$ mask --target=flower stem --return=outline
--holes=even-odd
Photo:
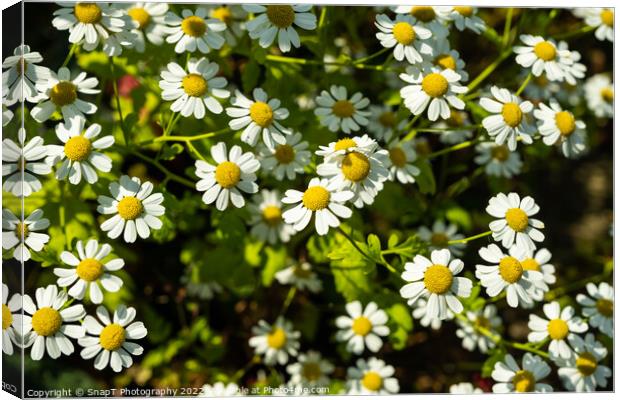
[[[113,90],[120,124],[121,130],[123,134],[124,141],[126,146],[129,145],[129,135],[126,131],[124,121],[120,100],[118,88],[117,81],[115,74],[115,69],[113,60],[110,60],[110,67],[112,75]]]
[[[73,56],[75,52],[79,46],[77,43],[74,43],[71,47],[69,52],[64,61],[61,67],[66,67],[70,61]]]
[[[452,146],[432,153],[427,156],[428,159],[434,158],[445,154],[467,148],[476,144],[481,140],[478,139],[474,139],[472,140],[466,141]]]
[[[454,240],[448,241],[448,245],[453,244],[465,243],[484,237],[488,236],[492,234],[492,231],[487,231],[476,235],[461,239]]]
[[[312,60],[308,59],[291,57],[274,55],[270,54],[266,56],[266,59],[273,62],[286,63],[298,64],[303,65],[327,65],[347,67],[352,67],[358,69],[363,69],[380,71],[384,71],[401,72],[400,70],[388,67],[381,65],[371,65],[360,63],[350,62],[328,61]]]
[[[502,48],[506,48],[509,42],[511,25],[513,14],[514,9],[512,8],[508,8],[507,11],[505,23],[504,27],[504,31],[502,41]]]
[[[519,96],[527,86],[532,78],[532,73],[530,72],[519,88],[515,94],[517,96]]]
[[[295,296],[297,291],[297,287],[295,286],[291,286],[288,292],[284,302],[283,305],[280,315],[284,315],[287,311]]]
[[[131,154],[132,154],[144,161],[149,163],[161,171],[166,177],[168,179],[175,181],[188,187],[195,190],[195,185],[192,181],[181,176],[175,174],[170,171],[166,168],[158,161],[154,159],[143,154],[136,150],[129,150]]]
[[[470,83],[467,87],[469,92],[470,92],[484,81],[512,52],[511,49],[506,49],[488,66],[473,80]]]

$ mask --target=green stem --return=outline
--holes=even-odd
[[[515,94],[517,96],[519,96],[527,86],[531,80],[533,75],[532,74],[531,72],[530,72],[519,88]]]
[[[204,161],[205,159],[202,155],[191,142],[192,141],[187,141],[185,142],[191,152],[192,152],[200,159]]]
[[[512,53],[510,49],[505,50],[488,66],[472,81],[470,83],[467,87],[469,92],[470,92],[479,85]]]
[[[124,119],[121,106],[120,99],[117,82],[113,60],[110,60],[110,67],[112,75],[113,90],[120,124],[121,130],[123,134],[124,141],[126,146],[129,145],[129,137],[128,133],[125,128]]]
[[[595,30],[595,27],[589,26],[590,25],[585,25],[585,26],[577,30],[569,30],[561,34],[556,35],[555,34],[554,39],[559,40],[563,40],[571,38],[585,34]]]
[[[381,264],[392,273],[400,277],[400,273],[390,264],[382,257],[379,259],[375,259],[362,250],[352,237],[348,234],[339,226],[337,229],[352,245],[363,257],[374,263]]]
[[[170,171],[166,168],[158,161],[154,159],[143,154],[136,150],[129,150],[131,154],[149,163],[158,169],[165,174],[166,178],[175,181],[188,187],[195,190],[195,184],[190,180],[175,174]]]
[[[66,67],[70,61],[73,56],[75,52],[79,46],[77,43],[74,43],[71,47],[69,52],[64,61],[61,67]]]
[[[348,67],[352,67],[358,69],[363,69],[379,71],[383,71],[402,72],[401,70],[392,68],[386,67],[382,65],[370,65],[361,63],[349,62],[328,61],[312,60],[308,59],[291,57],[274,55],[269,54],[265,57],[269,61],[283,63],[287,63],[305,65],[319,65],[323,66],[326,65]]]
[[[506,17],[503,36],[502,41],[502,48],[505,48],[508,44],[508,43],[510,36],[510,32],[513,13],[514,9],[512,8],[508,8],[507,12]]]
[[[467,141],[452,146],[432,153],[428,155],[428,159],[434,158],[445,154],[460,150],[474,145],[478,143],[480,139],[475,139]]]
[[[421,128],[415,130],[418,132],[425,132],[436,133],[449,132],[467,130],[476,129],[481,127],[483,125],[479,124],[477,125],[473,125],[456,127],[440,128]]]
[[[292,285],[288,292],[284,302],[283,305],[280,315],[284,315],[287,311],[295,296],[297,291],[297,287]]]
[[[465,243],[484,237],[488,236],[492,234],[492,231],[487,231],[476,235],[461,239],[454,240],[448,241],[448,245],[454,244]]]
[[[154,139],[155,140],[140,143],[140,145],[150,144],[152,142],[156,142],[154,143],[160,142],[171,141],[188,142],[193,141],[200,140],[212,137],[225,133],[232,131],[230,128],[225,128],[218,131],[210,132],[197,135],[193,136],[161,136]]]
[[[354,61],[353,64],[358,64],[363,63],[367,61],[375,58],[385,53],[391,49],[389,48],[382,48],[382,49],[366,57],[361,58]]]

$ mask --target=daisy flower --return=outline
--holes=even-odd
[[[247,18],[247,13],[241,6],[233,5],[222,5],[209,8],[209,17],[215,19],[219,20],[225,23],[227,28],[223,32],[224,37],[227,44],[232,47],[237,45],[238,39],[241,38],[245,31],[245,21]]]
[[[609,76],[605,74],[598,74],[589,78],[584,84],[585,95],[588,107],[598,118],[613,118],[614,114],[614,86]]]
[[[226,112],[229,117],[233,118],[229,123],[230,128],[234,130],[240,130],[245,127],[241,135],[241,140],[251,146],[255,146],[262,131],[262,139],[265,145],[271,149],[275,148],[276,144],[286,144],[286,135],[291,135],[292,131],[283,127],[279,122],[289,117],[289,111],[285,108],[280,108],[281,102],[275,98],[269,100],[267,93],[262,88],[256,88],[252,91],[254,100],[249,99],[240,92],[236,90],[235,97],[231,98],[231,104],[235,107],[230,107],[226,108]]]
[[[306,262],[302,262],[296,263],[288,267],[277,272],[275,275],[276,280],[283,285],[292,285],[301,290],[307,290],[313,293],[321,291],[322,287],[322,283],[315,272],[312,270],[312,266]]]
[[[294,225],[295,230],[300,231],[306,227],[314,213],[315,219],[315,229],[319,235],[324,235],[328,233],[330,227],[337,228],[340,224],[338,217],[345,219],[351,217],[352,211],[343,204],[353,198],[354,193],[348,190],[343,190],[339,188],[333,183],[329,183],[327,179],[312,178],[308,185],[308,188],[303,192],[291,189],[286,191],[282,202],[286,204],[297,204],[297,205],[285,211],[282,215],[286,223]]]
[[[436,6],[395,6],[393,9],[396,14],[408,14],[418,21],[419,24],[425,28],[431,31],[433,35],[433,39],[439,41],[444,39],[448,36],[449,31],[445,24],[446,19],[441,11],[441,8]]]
[[[461,79],[460,75],[451,69],[441,69],[434,67],[421,72],[416,72],[414,69],[408,68],[407,73],[400,74],[400,78],[404,81],[411,84],[404,87],[399,91],[406,107],[415,115],[420,115],[428,108],[427,116],[432,121],[436,121],[440,115],[442,119],[447,119],[451,116],[450,107],[451,106],[459,110],[464,110],[465,103],[456,96],[467,92],[467,87],[462,86],[458,83]]]
[[[464,266],[463,262],[456,258],[451,261],[451,255],[449,249],[433,250],[429,259],[419,254],[414,257],[413,261],[405,264],[405,270],[400,277],[407,282],[400,290],[401,296],[408,300],[408,304],[412,305],[421,297],[426,298],[428,302],[427,307],[427,317],[432,318],[446,319],[448,309],[457,314],[463,312],[463,307],[457,296],[465,298],[471,294],[472,281],[467,278],[454,276],[461,272]]]
[[[364,309],[360,301],[354,301],[346,304],[347,316],[339,316],[335,322],[339,330],[336,335],[336,339],[341,342],[346,342],[346,347],[348,351],[358,355],[362,353],[366,347],[370,352],[378,352],[382,346],[383,342],[380,336],[387,336],[390,331],[386,325],[388,317],[384,310],[379,309],[375,302],[369,302]]]
[[[552,392],[553,388],[549,385],[544,383],[539,382],[550,374],[551,369],[545,361],[540,357],[529,353],[525,353],[522,360],[522,368],[518,365],[512,355],[506,354],[504,361],[500,361],[495,364],[492,374],[493,379],[499,382],[493,385],[493,393],[507,393],[516,392],[520,393],[531,392]]]
[[[6,58],[2,64],[2,68],[7,70],[2,72],[3,100],[3,104],[9,106],[14,104],[19,101],[23,103],[25,100],[32,103],[36,103],[40,100],[41,94],[36,90],[36,85],[49,78],[50,72],[48,68],[37,65],[36,64],[42,62],[43,58],[39,52],[31,52],[29,45],[20,45],[14,49],[13,55]]]
[[[385,362],[374,357],[367,360],[358,359],[355,367],[349,367],[347,371],[347,394],[377,395],[385,395],[398,393],[400,387],[397,379],[393,376],[395,371],[391,365],[387,365]]]
[[[452,22],[455,27],[460,31],[464,31],[465,29],[469,29],[475,33],[480,34],[486,30],[486,24],[481,18],[476,15],[477,11],[477,7],[465,6],[450,6],[446,7],[436,7],[438,11],[443,17],[445,19]]]
[[[578,294],[576,298],[577,302],[582,306],[582,315],[587,318],[591,326],[599,329],[599,331],[610,337],[613,337],[613,330],[614,294],[612,286],[605,282],[601,282],[598,287],[593,283],[588,283],[586,286],[589,296],[582,294]]]
[[[3,283],[2,286],[2,349],[4,354],[11,355],[14,353],[13,343],[18,347],[21,347],[21,333],[22,327],[27,320],[20,311],[22,308],[22,296],[18,293],[14,293],[9,300],[9,289],[7,285]]]
[[[65,145],[48,145],[48,164],[55,164],[63,160],[61,165],[56,172],[56,177],[59,181],[68,178],[70,183],[75,185],[79,184],[83,176],[90,185],[98,181],[96,169],[103,172],[109,172],[112,168],[112,159],[99,151],[109,148],[115,143],[114,135],[107,135],[97,139],[101,132],[101,125],[93,124],[85,129],[86,120],[80,116],[76,116],[67,121],[57,124],[55,131],[58,138]]]
[[[207,10],[202,7],[197,7],[195,13],[188,9],[183,9],[181,14],[182,18],[170,11],[164,16],[164,21],[168,26],[167,31],[169,35],[166,39],[166,43],[176,43],[175,48],[176,53],[194,52],[197,50],[205,54],[209,53],[213,49],[217,50],[221,48],[225,41],[221,34],[226,28],[226,24],[218,19],[212,18],[207,18]]]
[[[69,43],[79,44],[87,51],[92,51],[101,43],[103,43],[103,50],[107,56],[121,56],[123,46],[131,48],[136,36],[130,32],[133,26],[132,20],[117,5],[108,3],[70,2],[59,2],[60,8],[52,14],[56,17],[52,20],[52,25],[60,31],[69,30]]]
[[[473,133],[471,129],[463,129],[461,128],[470,125],[469,115],[466,112],[451,110],[449,119],[440,121],[431,127],[445,130],[438,133],[439,139],[442,143],[451,145],[460,143],[472,137]]]
[[[376,34],[376,38],[380,41],[382,46],[386,48],[394,48],[393,52],[395,60],[402,61],[406,58],[410,64],[422,63],[424,59],[423,54],[427,56],[433,55],[433,47],[426,41],[432,37],[432,31],[417,24],[415,19],[409,15],[404,15],[400,14],[393,20],[384,14],[376,15],[376,19],[375,26],[380,30]]]
[[[283,180],[285,176],[289,180],[293,180],[297,174],[304,174],[304,167],[310,163],[311,154],[308,150],[308,142],[302,140],[302,134],[297,132],[285,137],[285,143],[276,145],[271,149],[266,146],[260,146],[259,151],[261,158],[261,166],[264,172],[268,174],[272,174],[277,180]]]
[[[84,101],[78,98],[78,93],[89,94],[96,94],[101,91],[95,88],[99,83],[96,77],[87,78],[86,72],[80,72],[72,81],[69,69],[65,67],[61,67],[56,75],[52,70],[47,80],[38,82],[36,88],[41,92],[40,103],[35,106],[31,112],[32,117],[38,122],[43,122],[49,119],[54,111],[59,110],[66,122],[78,115],[84,117],[84,114],[94,114],[97,110],[97,106],[92,103]]]
[[[45,175],[51,173],[52,168],[45,160],[48,154],[48,150],[49,146],[44,145],[43,137],[35,136],[25,144],[26,134],[24,128],[18,128],[18,144],[6,137],[2,142],[2,162],[3,190],[10,192],[17,197],[27,197],[43,188],[41,183],[36,175]]]
[[[224,77],[218,76],[219,67],[217,63],[211,62],[203,57],[199,59],[191,58],[187,64],[187,71],[177,63],[171,62],[167,65],[167,69],[161,72],[162,80],[158,83],[162,91],[162,99],[166,101],[174,101],[169,109],[175,112],[180,112],[182,116],[187,117],[192,115],[199,120],[205,117],[205,107],[214,114],[222,114],[223,108],[217,98],[224,99],[230,97],[230,92],[224,89],[228,83]]]
[[[160,193],[152,193],[154,185],[150,182],[141,183],[140,179],[136,177],[131,178],[124,174],[118,182],[111,182],[108,187],[112,197],[99,195],[97,211],[104,215],[115,214],[102,223],[100,228],[112,239],[119,237],[124,231],[123,238],[127,243],[134,243],[137,235],[144,239],[150,237],[150,229],[159,230],[162,226],[162,222],[158,217],[165,213],[165,207],[161,204],[165,197]]]
[[[340,130],[348,134],[354,131],[358,131],[360,127],[368,125],[369,121],[370,112],[364,109],[370,104],[369,99],[363,96],[361,92],[357,92],[349,98],[346,87],[342,86],[332,85],[330,91],[322,90],[321,93],[315,100],[318,106],[313,112],[319,117],[321,125],[326,126],[330,131],[335,132]]]
[[[260,163],[251,152],[243,153],[240,146],[234,144],[227,155],[227,148],[225,142],[221,142],[211,147],[211,155],[217,165],[214,165],[202,160],[195,161],[196,174],[200,179],[196,184],[196,190],[205,192],[202,197],[203,202],[208,205],[215,202],[216,208],[221,211],[227,208],[230,201],[234,207],[241,208],[246,204],[241,191],[252,194],[258,192],[258,186],[255,182],[256,178],[255,172],[260,168]]]
[[[231,383],[226,384],[222,382],[217,382],[212,385],[207,384],[203,385],[199,397],[213,397],[218,398],[234,396],[241,396],[240,390],[237,384],[231,382]]]
[[[212,299],[215,295],[221,293],[223,290],[222,286],[216,282],[188,282],[187,277],[183,277],[182,282],[186,282],[185,285],[187,292],[188,296],[193,297],[203,300],[208,300]]]
[[[585,8],[583,17],[587,25],[596,28],[595,37],[600,41],[606,40],[612,42],[614,41],[614,8]]]
[[[382,140],[385,142],[389,142],[394,136],[398,136],[399,132],[404,130],[407,123],[407,121],[403,120],[399,122],[397,112],[393,111],[392,106],[382,105],[372,105],[368,108],[370,113],[369,122],[367,126],[368,131],[378,140]]]
[[[520,155],[517,151],[510,151],[506,145],[498,145],[493,142],[483,142],[476,145],[476,151],[478,154],[473,160],[479,165],[484,165],[485,173],[490,176],[510,178],[516,175],[520,174],[523,164]]]
[[[524,90],[525,97],[532,100],[541,101],[549,100],[554,97],[558,98],[562,96],[563,87],[566,83],[557,82],[552,82],[547,79],[545,75],[541,75],[537,77],[532,77],[530,81]],[[522,70],[517,77],[517,81],[522,82],[526,79],[529,74],[526,70]]]
[[[493,332],[498,332],[502,325],[502,320],[497,314],[497,309],[494,305],[490,304],[481,309],[474,311],[467,311],[465,315],[468,321],[456,320],[459,327],[456,331],[456,336],[462,339],[462,346],[469,351],[475,351],[477,347],[483,353],[487,353],[496,346],[495,342],[485,335],[480,332],[480,328]]]
[[[538,343],[550,339],[549,350],[549,354],[553,357],[567,359],[572,355],[571,349],[565,339],[571,340],[577,334],[586,332],[588,329],[588,324],[578,317],[574,317],[574,310],[572,306],[567,306],[561,309],[559,303],[554,301],[543,305],[543,311],[546,319],[530,313],[528,326],[531,331],[528,336],[529,343]]]
[[[490,88],[493,98],[483,97],[480,101],[480,105],[487,111],[493,114],[484,118],[482,123],[491,138],[495,138],[495,142],[499,145],[506,143],[510,151],[515,151],[517,144],[517,139],[521,139],[523,143],[530,144],[533,142],[532,135],[532,129],[528,123],[526,117],[533,109],[533,104],[528,101],[521,102],[517,96],[512,94],[506,89],[493,86]]]
[[[147,38],[150,43],[159,46],[164,42],[164,37],[167,33],[167,27],[165,24],[165,16],[168,10],[168,5],[165,3],[136,2],[127,6],[126,12],[132,20],[134,26],[131,32],[134,36],[133,46],[140,53],[144,52]]]
[[[544,241],[544,234],[539,230],[545,227],[543,222],[531,217],[538,213],[540,209],[532,197],[528,196],[521,199],[517,193],[512,192],[507,195],[503,193],[499,193],[490,199],[486,208],[486,212],[497,219],[491,222],[489,225],[494,241],[501,241],[504,248],[509,248],[516,243],[518,247],[527,250],[534,250],[536,246],[533,241],[540,242]]]
[[[273,365],[277,363],[282,365],[286,365],[290,356],[297,356],[298,350],[300,346],[299,339],[300,335],[300,331],[294,331],[292,323],[280,316],[272,326],[265,321],[260,319],[257,326],[252,327],[253,336],[249,340],[249,345],[254,348],[255,353],[259,355],[264,355],[264,362],[268,365]]]
[[[577,51],[571,51],[569,50],[567,42],[561,40],[558,44],[558,49],[561,51],[567,51],[569,52],[572,63],[563,65],[564,75],[565,80],[568,84],[573,86],[577,85],[577,79],[584,79],[587,68],[585,65],[579,62],[581,59],[581,54]]]
[[[502,250],[494,243],[486,247],[482,247],[479,251],[481,259],[493,265],[476,265],[476,270],[475,275],[480,281],[482,286],[486,288],[487,295],[491,297],[495,297],[505,290],[507,301],[510,307],[516,308],[520,304],[527,307],[533,305],[532,291],[543,284],[543,276],[541,272],[533,270],[525,270],[513,251],[508,255],[504,254]]]
[[[416,319],[420,320],[420,325],[426,327],[430,327],[435,330],[440,329],[442,325],[444,320],[437,318],[430,318],[428,315],[428,300],[420,296],[415,303],[408,303],[413,307],[412,316]],[[450,320],[454,318],[454,314],[449,310],[447,310],[447,315],[445,320]]]
[[[297,362],[287,366],[286,371],[291,377],[289,381],[289,386],[298,386],[305,388],[327,387],[330,382],[328,375],[334,371],[334,367],[330,362],[323,358],[319,352],[310,350],[306,353],[299,354]]]
[[[485,392],[482,389],[475,387],[472,383],[468,382],[462,382],[460,383],[451,385],[448,391],[452,394],[480,394]]]
[[[415,177],[420,174],[420,169],[412,163],[418,158],[412,142],[400,142],[397,140],[393,140],[388,146],[388,151],[389,159],[386,165],[389,171],[388,179],[391,181],[398,181],[403,184],[415,183]]]
[[[418,229],[418,237],[422,240],[430,244],[429,249],[432,250],[437,250],[446,248],[454,255],[459,256],[463,254],[463,250],[467,245],[464,243],[460,243],[448,244],[449,241],[464,239],[466,237],[462,234],[458,233],[458,228],[455,224],[451,223],[446,224],[442,219],[436,219],[431,228],[423,226]]]
[[[123,286],[123,281],[118,277],[109,273],[122,269],[124,265],[124,261],[119,258],[112,259],[106,262],[101,261],[108,256],[112,250],[111,246],[107,244],[99,245],[96,239],[91,239],[85,244],[80,240],[76,242],[77,257],[72,253],[68,251],[63,251],[60,256],[61,260],[66,264],[75,268],[54,268],[53,272],[58,277],[57,284],[60,287],[71,287],[68,291],[68,295],[79,300],[83,299],[87,291],[89,291],[89,297],[93,304],[100,304],[103,300],[103,294],[101,290],[100,285],[108,292],[117,292]]]
[[[585,130],[586,126],[584,122],[580,120],[576,120],[573,113],[565,110],[555,101],[551,101],[548,106],[543,103],[539,103],[539,109],[534,110],[534,115],[539,121],[537,130],[541,133],[544,144],[550,146],[560,143],[563,155],[570,158],[576,157],[585,151],[586,147],[586,134]]]
[[[140,356],[143,352],[143,347],[132,341],[144,338],[148,333],[146,328],[142,322],[133,322],[137,311],[132,307],[127,308],[123,305],[118,305],[112,319],[104,306],[97,307],[96,312],[97,318],[87,314],[84,320],[83,325],[87,333],[77,341],[83,348],[79,356],[86,360],[94,358],[94,367],[98,370],[102,370],[109,365],[113,371],[118,373],[124,368],[129,368],[133,363],[132,356]]]
[[[562,81],[565,79],[564,74],[565,67],[573,63],[570,50],[560,50],[553,39],[546,40],[542,37],[522,34],[519,39],[527,46],[515,46],[513,51],[517,54],[516,62],[525,68],[531,68],[531,71],[534,76],[539,76],[544,72],[547,78],[551,81]]]
[[[298,49],[301,44],[299,36],[293,25],[306,30],[312,30],[316,29],[317,23],[317,19],[314,13],[310,12],[313,6],[309,4],[289,5],[270,5],[266,6],[255,4],[243,5],[243,9],[249,13],[253,13],[256,17],[246,22],[246,27],[252,39],[259,39],[259,45],[264,48],[268,47],[273,43],[277,36],[279,49],[283,52],[289,52],[292,46]]]
[[[37,252],[42,250],[44,246],[50,239],[49,235],[37,232],[48,228],[50,224],[50,220],[43,218],[43,211],[39,209],[35,210],[27,217],[23,221],[17,217],[8,209],[4,208],[2,211],[2,245],[3,249],[8,250],[14,248],[13,256],[17,261],[24,262],[29,260],[31,256],[29,248]]]
[[[590,332],[585,336],[585,340],[576,335],[572,336],[569,340],[570,344],[574,351],[568,360],[558,359],[554,360],[559,367],[558,374],[565,388],[570,391],[585,392],[595,391],[597,387],[605,388],[607,385],[607,378],[612,377],[612,370],[608,367],[599,363],[607,356],[608,351],[601,343],[595,340],[595,336]]]
[[[254,201],[248,205],[251,216],[249,222],[252,226],[250,233],[255,237],[262,241],[266,241],[274,245],[278,240],[285,243],[289,241],[291,236],[295,234],[296,232],[291,225],[285,223],[282,217],[282,206],[280,193],[276,190],[272,191],[267,190],[263,190],[254,196]]]
[[[514,249],[516,257],[519,261],[524,270],[529,270],[541,272],[543,276],[543,279],[540,286],[533,287],[530,293],[533,299],[537,301],[542,301],[546,292],[548,289],[548,285],[552,285],[556,282],[555,271],[555,267],[551,264],[549,262],[551,258],[551,253],[545,247],[537,250],[528,250],[518,247]]]
[[[58,286],[53,285],[37,288],[35,293],[36,305],[29,295],[23,295],[22,300],[22,305],[25,315],[22,320],[23,338],[23,348],[32,347],[30,354],[33,361],[41,360],[46,352],[53,359],[57,359],[61,354],[68,355],[74,353],[74,347],[69,338],[77,339],[85,336],[85,329],[78,323],[86,314],[83,305],[79,304],[66,307],[68,296],[66,292],[58,290]]]

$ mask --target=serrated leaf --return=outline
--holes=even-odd
[[[380,260],[381,256],[381,245],[380,240],[378,236],[374,234],[369,234],[367,238],[367,239],[369,254],[372,257],[376,260]]]

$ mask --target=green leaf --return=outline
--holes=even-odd
[[[367,238],[367,239],[369,254],[372,257],[376,260],[380,260],[381,258],[381,245],[380,240],[378,236],[374,234],[369,234]]]
[[[482,377],[486,378],[490,377],[495,366],[497,362],[503,361],[505,355],[505,351],[500,348],[495,348],[487,359],[484,363],[482,367],[481,373]]]
[[[445,214],[447,219],[452,222],[458,225],[468,232],[472,227],[472,223],[471,218],[468,212],[464,209],[460,207],[456,206],[447,210]]]
[[[244,66],[242,76],[242,84],[244,92],[251,92],[253,88],[257,86],[260,73],[260,65],[254,60],[256,59],[252,59]]]
[[[420,174],[416,178],[416,182],[417,182],[421,192],[425,194],[434,194],[436,191],[436,184],[433,172],[430,163],[425,160],[421,159],[417,161],[416,160],[415,164],[420,170]]]
[[[184,147],[180,144],[179,143],[175,143],[171,145],[165,143],[162,147],[162,152],[160,158],[164,160],[172,160],[177,157],[176,156],[180,154],[184,151]]]
[[[276,273],[280,270],[286,267],[287,259],[287,251],[285,246],[281,246],[275,249],[270,247],[266,248],[267,262],[266,262],[262,272],[262,282],[264,286],[270,287]]]
[[[347,301],[362,300],[369,298],[372,294],[371,287],[370,274],[375,271],[376,264],[365,258],[343,235],[337,235],[333,249],[327,256],[332,260],[330,264],[334,278],[336,289]],[[368,252],[366,244],[362,242],[356,242],[363,251]]]
[[[408,335],[413,330],[413,321],[410,309],[406,306],[400,303],[396,303],[385,310],[390,317],[389,324],[391,329],[390,338],[396,351],[405,348]]]

